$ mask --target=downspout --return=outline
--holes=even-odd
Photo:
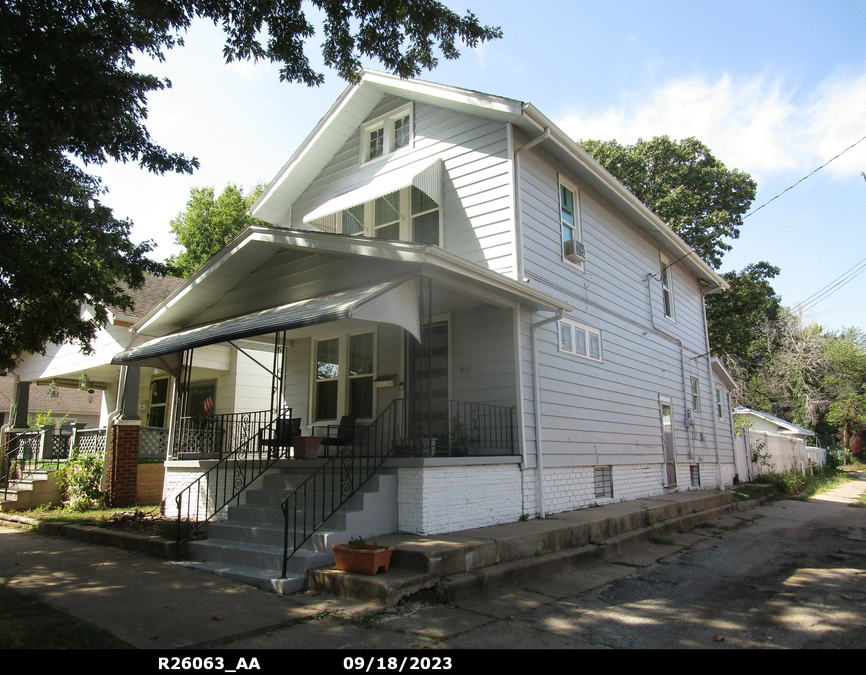
[[[652,328],[674,342],[678,345],[680,351],[681,371],[681,378],[683,389],[683,395],[684,413],[689,407],[689,388],[686,379],[686,370],[684,348],[683,342],[678,338],[668,333],[657,326],[654,315],[650,283],[650,279],[655,277],[652,273],[648,273],[645,278],[648,295],[648,303]],[[687,442],[689,459],[695,459],[695,453],[692,444],[692,430],[687,428],[686,438]]]
[[[543,462],[541,416],[540,385],[536,332],[541,326],[560,320],[565,317],[565,310],[560,309],[556,316],[531,324],[531,347],[533,370],[533,389],[535,422],[537,477],[539,500],[539,518],[545,518],[544,501]]]
[[[105,440],[102,459],[104,463],[109,452],[114,422],[122,415],[123,398],[122,393],[125,387],[127,370],[127,366],[121,366],[118,380],[118,384],[116,396],[116,406],[114,411],[109,414],[107,419]],[[107,472],[103,469],[100,484],[100,491],[104,493],[107,485]]]
[[[723,490],[723,485],[721,465],[720,448],[718,434],[718,429],[717,412],[715,402],[711,397],[712,405],[712,414],[714,437],[718,477],[718,489]],[[709,379],[711,396],[715,391],[713,381],[707,320],[706,315],[706,306],[705,301],[702,304],[702,313],[705,336],[706,351],[707,357],[707,370]],[[705,294],[702,288],[702,299]]]
[[[514,175],[513,181],[515,186],[514,197],[515,231],[517,259],[517,281],[524,281],[524,264],[522,226],[522,211],[520,201],[520,196],[522,192],[519,165],[519,156],[520,154],[533,148],[551,136],[551,128],[545,127],[542,135],[530,141],[514,151],[513,169]]]

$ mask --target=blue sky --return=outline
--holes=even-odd
[[[627,0],[513,3],[473,0],[471,9],[483,23],[502,26],[504,39],[464,51],[459,61],[444,62],[424,79],[530,101],[575,138],[615,139],[626,143],[663,134],[676,138],[697,136],[728,166],[751,174],[758,182],[756,208],[866,135],[866,4],[861,1],[783,2],[729,0],[724,3]],[[201,169],[193,176],[151,176],[134,165],[104,166],[98,170],[110,192],[104,200],[120,216],[134,220],[133,240],[154,239],[157,259],[175,252],[168,222],[184,208],[191,187],[209,185],[220,191],[229,181],[247,188],[273,177],[346,85],[322,65],[315,37],[307,54],[326,74],[326,84],[316,89],[279,82],[277,67],[263,62],[223,64],[221,30],[203,22],[194,24],[186,36],[186,46],[169,52],[164,64],[141,59],[139,69],[172,79],[173,88],[150,96],[148,127],[156,142],[201,159]],[[865,140],[789,192],[746,219],[740,238],[725,258],[722,271],[737,270],[763,259],[783,269],[773,283],[786,305],[794,306],[832,284],[866,256],[866,145]],[[836,331],[847,326],[866,327],[865,273],[805,308],[805,317]],[[457,11],[465,11],[465,5],[448,2]]]

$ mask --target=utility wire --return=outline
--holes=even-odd
[[[778,194],[760,206],[752,210],[742,218],[744,219],[749,217],[801,183],[832,162],[856,146],[864,140],[866,140],[866,135],[838,154]],[[866,179],[866,175],[864,175],[864,179]]]
[[[765,203],[743,216],[742,220],[744,220],[780,197],[784,194],[789,191],[850,150],[866,139],[866,135],[844,150],[805,176],[795,183],[781,192]],[[674,265],[690,255],[697,253],[693,250],[679,258],[668,266]],[[699,246],[704,244],[717,238],[716,235],[712,235],[698,243]],[[863,173],[864,180],[866,180],[866,173]]]
[[[866,257],[848,270],[808,298],[800,303],[800,307],[805,311],[812,308],[835,292],[849,283],[866,269]]]
[[[841,211],[809,219],[809,220],[792,223],[775,228],[757,233],[750,234],[739,238],[739,242],[757,236],[761,236],[781,230],[800,225],[809,223],[839,215],[864,208],[866,208],[866,204]]]

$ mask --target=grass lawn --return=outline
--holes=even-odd
[[[129,649],[133,647],[103,629],[83,620],[75,618],[44,603],[33,595],[22,594],[8,588],[5,583],[0,583],[0,649]]]

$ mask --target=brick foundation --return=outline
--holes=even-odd
[[[106,505],[110,507],[120,507],[136,505],[138,470],[138,461],[140,430],[140,421],[126,422],[121,421],[114,424],[111,430],[111,441],[105,464],[106,482]]]

